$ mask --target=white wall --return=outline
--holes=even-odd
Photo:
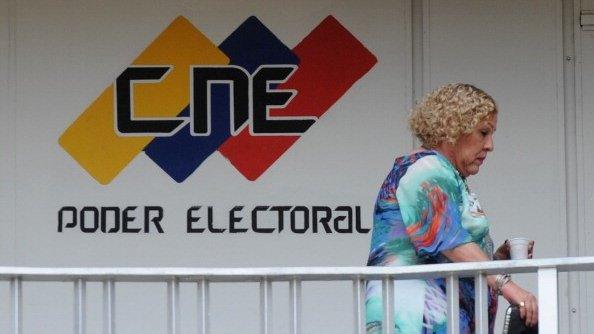
[[[579,71],[576,75],[577,98],[576,105],[578,120],[582,122],[578,125],[578,143],[582,144],[578,151],[579,153],[580,165],[581,189],[583,196],[584,207],[582,211],[581,227],[583,232],[580,239],[580,252],[585,255],[594,255],[594,246],[591,241],[594,236],[594,226],[592,219],[594,212],[594,176],[592,172],[592,166],[594,162],[594,134],[592,130],[594,126],[594,95],[594,40],[594,31],[578,31],[576,36],[578,49],[578,67]],[[582,302],[579,309],[582,321],[581,327],[584,334],[594,331],[594,320],[591,315],[594,310],[594,276],[591,272],[582,276],[582,283],[583,289]],[[594,1],[582,1],[582,10],[594,10]]]
[[[553,257],[565,254],[564,179],[563,111],[559,107],[558,85],[559,69],[558,51],[561,46],[556,22],[558,1],[518,2],[465,1],[451,2],[430,1],[430,48],[428,52],[430,80],[429,86],[433,88],[445,82],[469,81],[486,90],[496,99],[499,108],[498,127],[495,137],[495,149],[481,173],[470,180],[476,189],[490,217],[494,240],[502,241],[514,235],[525,235],[537,239],[536,257]]]
[[[405,123],[407,99],[407,38],[400,1],[378,1],[372,4],[353,1],[337,4],[333,1],[283,2],[259,1],[238,3],[234,1],[174,2],[115,1],[99,2],[89,0],[74,2],[15,1],[13,5],[16,46],[11,87],[16,87],[16,107],[2,112],[3,117],[15,117],[14,140],[6,139],[16,150],[15,161],[2,161],[2,167],[13,173],[5,184],[16,187],[16,195],[6,195],[16,201],[16,218],[1,216],[5,240],[16,240],[16,244],[5,243],[16,255],[16,261],[4,263],[28,266],[270,266],[365,265],[369,245],[369,234],[299,235],[295,234],[191,235],[185,233],[186,209],[193,205],[214,205],[216,225],[227,224],[226,212],[235,205],[244,205],[248,208],[258,205],[361,205],[364,225],[369,228],[373,202],[379,186],[397,154],[407,151],[413,144]],[[255,182],[248,181],[216,152],[189,178],[180,185],[174,182],[141,153],[109,186],[98,185],[58,144],[59,136],[144,48],[178,15],[183,15],[217,45],[248,17],[254,14],[289,47],[293,47],[329,14],[334,16],[379,59],[378,64],[343,96],[326,115],[263,175]],[[81,207],[85,205],[162,205],[165,211],[164,234],[126,235],[84,234],[76,230],[57,233],[57,211],[66,204]],[[118,331],[122,333],[163,333],[165,329],[164,285],[149,284],[139,288],[118,285],[117,309]],[[25,303],[24,333],[39,333],[50,322],[54,333],[71,333],[72,289],[67,284],[45,291],[47,284],[25,283]],[[318,284],[304,285],[304,332],[348,332],[352,321],[336,321],[350,315],[350,286]],[[247,333],[257,332],[259,323],[256,309],[257,285],[249,285],[233,288],[215,284],[213,288],[213,333],[230,333],[240,328]],[[195,331],[195,292],[190,285],[182,298],[184,331]],[[100,299],[89,297],[89,334],[101,331]],[[279,311],[275,323],[279,331],[286,330],[287,313]],[[279,287],[274,300],[281,306],[289,296]],[[99,286],[89,286],[90,296],[100,297]],[[3,201],[2,209],[10,210],[11,204]]]
[[[334,9],[329,3],[313,2],[282,15],[276,10],[288,4],[266,5],[254,3],[225,10],[226,6],[203,3],[175,7],[166,2],[149,7],[115,2],[98,5],[91,1],[76,6],[18,3],[17,38],[18,121],[17,126],[17,180],[22,180],[17,191],[17,220],[35,223],[18,225],[18,264],[91,265],[172,265],[221,266],[220,259],[187,257],[187,253],[201,253],[216,247],[227,265],[336,264],[363,263],[365,256],[355,253],[341,254],[330,261],[317,256],[320,250],[354,246],[364,252],[368,248],[366,236],[347,236],[309,241],[308,255],[287,258],[284,252],[272,254],[263,249],[267,257],[258,257],[252,252],[237,251],[265,242],[268,247],[292,249],[304,240],[299,236],[262,237],[252,236],[233,240],[234,248],[222,247],[235,236],[216,237],[190,236],[185,235],[185,209],[193,204],[216,205],[220,211],[238,204],[255,205],[259,203],[290,204],[356,203],[365,206],[364,216],[369,217],[377,186],[389,166],[395,152],[400,152],[411,146],[401,112],[393,118],[394,106],[404,105],[403,72],[399,11],[396,5],[366,6],[354,4]],[[55,143],[60,134],[145,46],[180,13],[184,13],[206,35],[218,43],[250,15],[256,15],[287,44],[293,46],[329,13],[333,13],[381,59],[380,63],[345,96],[261,178],[256,182],[249,182],[216,152],[186,182],[175,184],[141,154],[108,186],[100,186]],[[55,232],[57,208],[69,203],[81,206],[115,203],[155,203],[165,205],[173,202],[167,209],[169,231],[164,236],[100,236],[89,238],[74,232],[59,234]],[[110,246],[112,256],[95,256],[98,249],[105,251],[105,244]],[[50,115],[42,128],[33,120],[43,115]],[[378,146],[377,139],[391,137],[396,133],[394,140]],[[60,20],[61,16],[89,18],[68,22]],[[367,131],[349,132],[360,124],[365,124]],[[378,165],[370,178],[369,161]],[[177,245],[166,254],[162,251],[173,243]],[[32,242],[39,246],[37,252],[29,249]],[[50,172],[39,173],[39,166],[45,166]],[[36,137],[24,140],[32,131]],[[395,32],[386,37],[386,29]],[[336,185],[344,185],[338,193]],[[57,190],[64,196],[54,196]],[[130,242],[139,245],[131,249]]]

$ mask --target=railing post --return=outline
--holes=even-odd
[[[178,334],[180,330],[179,327],[180,322],[179,313],[179,282],[177,278],[173,278],[167,282],[168,316],[168,334]]]
[[[557,268],[540,268],[538,271],[538,304],[539,310],[538,314],[539,326],[539,332],[542,334],[558,334],[558,283]]]
[[[359,279],[355,279],[353,282],[353,298],[354,314],[354,318],[355,334],[364,334],[366,330],[365,307],[365,280]]]
[[[291,334],[301,334],[301,321],[302,317],[301,312],[301,301],[302,303],[301,294],[301,281],[297,279],[290,280],[290,298],[291,330]]]
[[[272,285],[270,279],[264,278],[260,283],[260,306],[261,328],[261,334],[272,334]]]
[[[479,272],[475,277],[475,326],[477,334],[488,334],[489,327],[488,318],[488,307],[489,293],[487,283],[486,275]]]
[[[16,277],[11,280],[10,285],[10,329],[12,334],[22,334],[22,282],[20,277]]]
[[[86,324],[86,282],[81,278],[75,280],[74,285],[74,334],[85,334]]]
[[[208,334],[209,330],[209,291],[209,283],[207,279],[202,279],[197,283],[198,295],[198,334]]]
[[[451,273],[446,279],[446,289],[448,306],[447,307],[447,334],[459,334],[459,284],[458,277]]]
[[[115,334],[115,282],[110,279],[103,282],[103,334]]]
[[[394,322],[394,280],[390,277],[385,277],[382,282],[382,292],[383,296],[382,300],[383,304],[383,313],[382,330],[382,334],[393,334],[395,329]]]

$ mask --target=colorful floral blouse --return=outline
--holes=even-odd
[[[491,257],[493,252],[493,244],[489,235],[488,221],[474,194],[469,191],[465,181],[451,163],[437,151],[422,151],[397,158],[391,171],[386,178],[381,188],[375,205],[373,231],[368,266],[399,266],[450,262],[441,252],[473,241]],[[446,333],[447,305],[445,285],[445,279],[394,281],[394,316],[397,333]],[[371,281],[367,283],[366,298],[367,333],[381,333],[382,319],[381,281]],[[460,282],[460,333],[474,333],[474,284],[472,278],[462,278]],[[489,323],[491,334],[497,306],[495,295],[490,290],[489,307]]]

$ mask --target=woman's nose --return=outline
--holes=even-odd
[[[485,144],[485,149],[488,151],[493,151],[494,149],[494,144],[493,137],[491,136],[489,136]]]

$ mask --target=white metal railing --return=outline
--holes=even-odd
[[[81,334],[85,332],[86,306],[86,282],[103,282],[103,321],[105,334],[115,334],[115,282],[167,282],[168,324],[168,334],[180,333],[179,282],[196,282],[198,289],[198,334],[209,333],[209,282],[260,282],[260,296],[261,334],[271,334],[272,281],[289,281],[290,294],[290,328],[292,334],[301,334],[301,281],[353,281],[354,319],[355,332],[361,334],[365,333],[365,282],[369,280],[381,280],[383,292],[384,324],[393,324],[394,280],[445,277],[448,302],[448,333],[459,333],[458,277],[475,277],[475,304],[476,333],[488,333],[487,312],[487,290],[486,275],[502,273],[538,273],[539,324],[540,334],[558,333],[558,273],[573,271],[594,271],[594,257],[478,262],[392,267],[297,267],[275,268],[56,268],[0,267],[0,281],[10,281],[10,328],[12,334],[22,334],[22,281],[72,281],[74,286],[74,333]],[[383,325],[383,333],[388,334],[394,333],[394,327]]]

